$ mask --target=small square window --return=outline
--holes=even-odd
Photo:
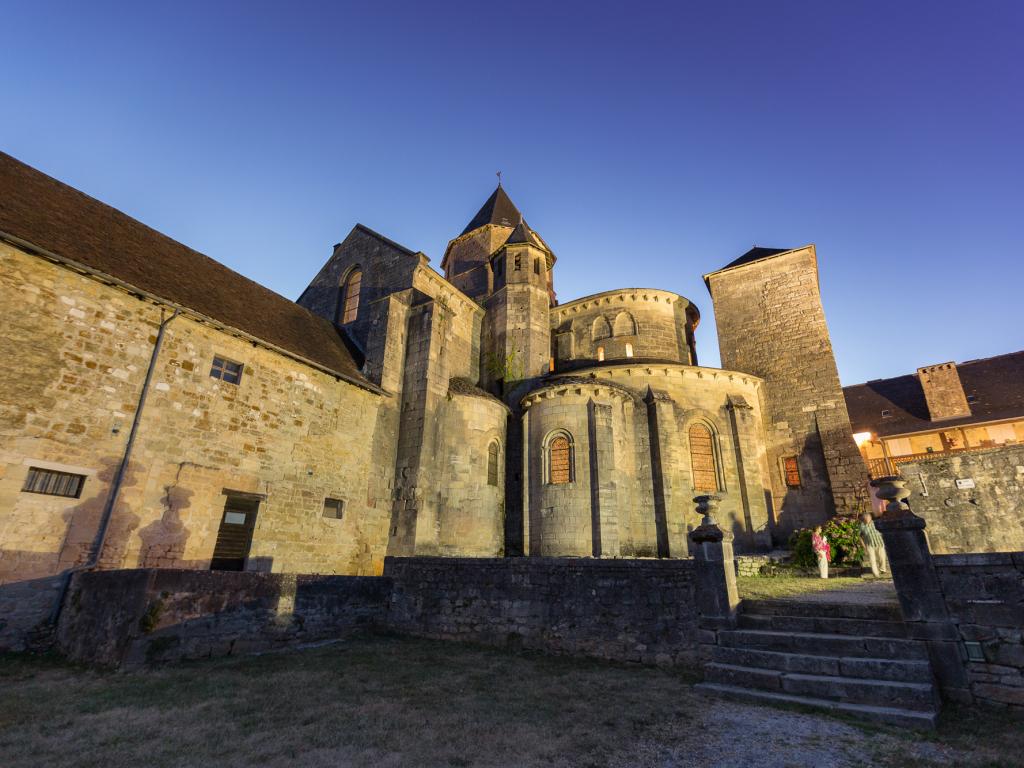
[[[222,380],[228,383],[239,384],[243,369],[243,365],[215,355],[210,373],[211,377]]]
[[[69,473],[31,467],[22,488],[23,492],[60,496],[70,498],[80,498],[85,476]]]
[[[887,418],[891,417],[891,411],[887,409],[882,409],[881,414],[882,418]]]
[[[324,504],[322,516],[329,519],[335,519],[339,520],[343,518],[344,508],[344,500],[329,497],[324,499]]]

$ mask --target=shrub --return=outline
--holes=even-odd
[[[861,564],[865,553],[860,536],[857,518],[833,518],[823,525],[823,533],[831,546],[830,563],[842,563]],[[813,529],[805,528],[794,532],[790,538],[789,545],[793,554],[792,560],[795,565],[803,567],[814,567],[818,563],[811,542]]]

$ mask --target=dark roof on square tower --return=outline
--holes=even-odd
[[[208,257],[152,229],[129,216],[0,152],[0,236],[21,247],[26,247],[108,277],[148,295],[188,309],[364,387],[376,390],[361,374],[350,343],[333,324],[280,295],[248,279]]]
[[[756,261],[783,253],[792,249],[783,249],[754,246],[748,251],[721,269],[727,269]]]
[[[916,373],[844,387],[843,391],[854,432],[871,432],[882,437],[1024,417],[1024,351],[961,363],[956,366],[964,392],[969,398],[971,416],[931,421],[928,405],[919,377]],[[890,412],[882,417],[882,410]]]
[[[462,232],[463,235],[477,228],[490,224],[514,227],[522,220],[522,215],[507,195],[503,188],[499,185]]]

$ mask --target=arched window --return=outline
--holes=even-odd
[[[348,275],[345,281],[342,291],[342,305],[341,320],[342,324],[354,321],[357,317],[359,306],[362,272],[360,268],[355,268]]]
[[[572,482],[574,473],[573,460],[573,448],[571,439],[567,433],[557,433],[548,441],[548,484],[566,484]]]
[[[488,447],[487,482],[488,486],[499,486],[499,456],[500,452],[498,442],[495,440],[490,443]]]
[[[614,332],[615,336],[620,336],[635,335],[637,332],[635,321],[629,312],[623,311],[616,316],[614,323]]]
[[[597,357],[598,361],[605,361],[605,352],[604,347],[600,346],[597,349]]]
[[[592,340],[596,341],[602,339],[607,338],[611,336],[611,328],[607,320],[603,316],[599,316],[593,321],[592,328]]]
[[[695,490],[716,493],[719,489],[713,436],[711,431],[705,424],[695,423],[689,428],[688,433],[692,468],[693,486]]]
[[[628,359],[633,357],[633,347],[631,343],[625,343],[625,355]]]

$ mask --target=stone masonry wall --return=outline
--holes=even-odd
[[[228,490],[262,496],[250,553],[250,567],[276,571],[364,574],[380,573],[387,546],[394,447],[391,399],[352,385],[281,354],[182,315],[167,325],[129,467],[100,562],[102,567],[209,567]],[[49,613],[54,592],[48,588],[31,589],[35,609],[25,602],[26,587],[87,560],[113,477],[121,460],[161,319],[171,316],[169,310],[6,245],[0,247],[0,313],[4,318],[0,357],[18,364],[0,367],[0,605],[18,605],[20,615]],[[30,466],[85,475],[80,499],[22,492]],[[245,365],[238,386],[210,377],[214,354]],[[325,496],[345,500],[344,518],[337,520],[322,517]]]
[[[967,671],[971,692],[976,700],[986,703],[1024,709],[1024,552],[978,554],[938,555],[933,557],[948,610],[964,642],[979,644],[984,661],[967,661]]]
[[[412,635],[653,664],[698,664],[697,624],[693,561],[555,559],[534,557],[498,559],[388,558],[384,574],[395,581],[388,622],[391,630]]]
[[[111,667],[267,651],[298,644],[335,639],[357,631],[382,628],[392,584],[386,578],[295,575],[174,570],[138,569],[79,573],[74,577],[57,635],[57,648],[71,660]]]
[[[751,373],[765,379],[765,426],[773,501],[776,508],[781,541],[793,530],[823,522],[836,511],[855,511],[860,497],[866,498],[867,472],[853,439],[820,297],[815,251],[808,247],[711,274],[707,278],[714,304],[723,368]],[[782,462],[786,456],[797,456],[802,479],[800,488],[787,487]]]
[[[1024,445],[1014,445],[983,450],[935,456],[901,465],[900,470],[912,493],[909,502],[914,512],[926,520],[929,545],[933,553],[953,553],[1000,552],[1024,550]],[[973,487],[957,488],[957,480],[966,485],[973,483]]]

